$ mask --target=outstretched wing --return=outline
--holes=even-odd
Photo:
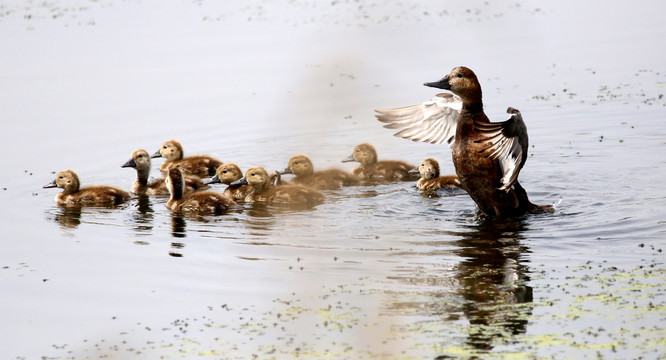
[[[509,119],[503,122],[495,123],[488,123],[474,122],[474,126],[475,130],[485,134],[484,139],[474,141],[487,146],[479,151],[488,158],[499,160],[502,172],[501,185],[500,190],[508,190],[516,182],[519,173],[524,165],[527,158],[528,148],[528,137],[526,127],[519,110],[509,107],[506,112],[512,115]]]
[[[438,95],[434,98],[421,104],[388,110],[375,110],[380,114],[376,116],[379,121],[386,123],[385,128],[394,129],[400,129],[393,135],[413,140],[437,144],[447,143],[450,147],[454,141],[458,116],[462,108],[462,102],[459,96],[448,93],[443,93]]]

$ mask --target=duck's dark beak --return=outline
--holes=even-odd
[[[248,185],[248,183],[246,179],[246,177],[242,177],[242,178],[231,183],[230,186],[237,186],[244,185]]]
[[[277,186],[281,184],[281,174],[279,171],[275,171],[274,173],[275,174],[271,176],[273,186]]]
[[[43,188],[52,188],[57,187],[57,185],[56,180],[54,180],[48,184],[44,185]]]
[[[278,171],[276,171],[276,172],[281,175],[288,174],[293,174],[293,173],[290,167],[287,167],[282,170]]]
[[[218,175],[217,174],[210,179],[211,180],[204,181],[204,184],[208,185],[212,184],[221,183],[221,181]]]
[[[151,158],[157,158],[162,157],[162,156],[159,149],[152,155],[151,154]]]
[[[353,154],[351,155],[350,156],[346,158],[341,161],[343,163],[350,162],[354,162],[356,161],[353,156]]]
[[[417,168],[416,168],[409,170],[408,173],[411,174],[417,174],[419,173],[419,169]]]
[[[428,82],[424,83],[424,86],[432,87],[446,90],[450,90],[451,88],[449,82],[449,75],[445,75],[441,80],[434,82]]]
[[[131,158],[125,163],[121,166],[122,168],[131,167],[136,168],[137,165],[133,158]]]

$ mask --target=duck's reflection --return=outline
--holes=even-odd
[[[139,235],[149,235],[152,231],[153,227],[154,211],[152,208],[152,204],[149,197],[145,195],[138,196],[136,204],[134,204],[136,211],[131,213],[130,220],[132,223],[134,231]]]
[[[78,206],[58,206],[55,211],[55,213],[49,213],[51,218],[56,222],[64,229],[74,229],[78,227],[81,223],[82,207]]]
[[[463,259],[455,268],[461,294],[464,299],[463,311],[470,324],[467,344],[478,351],[487,351],[493,348],[496,341],[509,336],[525,332],[532,309],[532,288],[528,286],[527,263],[523,255],[530,250],[520,243],[523,238],[521,234],[527,227],[523,219],[480,219],[479,221],[469,225],[469,232],[463,233],[462,239],[456,242],[458,250],[454,251]]]

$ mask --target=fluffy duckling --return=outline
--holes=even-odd
[[[301,154],[293,156],[289,161],[288,166],[278,173],[282,174],[292,174],[296,176],[290,183],[298,184],[314,188],[320,190],[333,190],[338,189],[343,186],[350,186],[359,185],[362,180],[356,176],[339,169],[331,169],[315,172],[311,161],[306,155]]]
[[[228,196],[236,201],[244,201],[246,197],[253,192],[253,188],[249,185],[230,185],[234,182],[242,178],[243,174],[240,168],[234,163],[226,163],[217,168],[216,175],[209,181],[205,183],[210,184],[220,183],[228,185],[223,194]]]
[[[166,205],[169,210],[220,214],[225,212],[232,206],[237,205],[230,197],[211,191],[203,191],[188,193],[184,194],[184,177],[180,169],[174,167],[169,170],[165,180],[166,186],[170,194],[170,198]]]
[[[356,176],[364,180],[376,180],[389,182],[394,181],[414,181],[418,179],[418,175],[408,172],[416,166],[414,166],[402,161],[388,160],[378,161],[376,150],[371,144],[365,143],[355,146],[352,154],[341,162],[359,162],[361,165],[353,169],[351,173]]]
[[[160,149],[153,154],[152,158],[164,157],[166,160],[160,167],[160,171],[165,174],[173,167],[178,167],[186,175],[193,175],[199,177],[203,177],[214,176],[217,168],[222,165],[222,161],[209,156],[201,155],[184,157],[183,147],[179,141],[175,140],[170,140],[163,143]]]
[[[245,200],[249,202],[256,201],[270,203],[297,204],[308,204],[313,205],[318,204],[324,201],[325,197],[322,193],[317,190],[298,185],[291,185],[287,184],[279,185],[272,185],[271,178],[265,169],[261,167],[251,167],[246,172],[244,177],[232,183],[231,185],[250,185],[255,190]]]
[[[491,216],[511,217],[527,213],[553,212],[553,206],[542,206],[531,203],[526,192],[518,181],[518,176],[527,159],[528,147],[528,136],[526,127],[519,110],[509,107],[507,111],[511,118],[502,122],[491,122],[483,111],[482,92],[478,78],[471,69],[461,66],[453,69],[439,81],[424,83],[425,86],[448,90],[453,93],[439,94],[434,98],[421,104],[389,110],[378,111],[377,119],[388,124],[384,127],[401,130],[394,135],[414,140],[435,143],[448,143],[452,148],[453,162],[462,187],[475,201],[482,213]]]
[[[51,188],[58,187],[64,190],[55,196],[55,202],[59,205],[117,205],[129,199],[130,195],[126,192],[118,188],[104,185],[87,187],[80,189],[80,183],[78,175],[73,170],[63,170],[57,174],[55,180],[48,184],[43,186],[43,188]]]
[[[130,192],[137,195],[170,195],[163,177],[149,182],[148,179],[151,167],[151,158],[146,150],[142,149],[138,149],[133,151],[130,159],[121,166],[123,168],[131,167],[136,169],[137,176],[131,187]],[[190,192],[202,189],[207,188],[203,181],[197,177],[193,176],[185,176],[185,192]]]
[[[417,183],[417,188],[422,191],[433,191],[444,188],[455,188],[460,187],[460,181],[456,175],[450,175],[440,176],[440,169],[438,161],[433,158],[427,158],[421,162],[418,168],[418,171],[421,177]]]

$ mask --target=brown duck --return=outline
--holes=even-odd
[[[380,182],[413,181],[418,180],[418,175],[409,172],[415,167],[403,161],[391,160],[386,160],[378,161],[377,153],[373,145],[365,142],[354,147],[352,154],[341,162],[359,162],[361,165],[352,169],[351,174],[367,181]]]
[[[457,67],[439,81],[426,83],[423,85],[451,91],[453,94],[439,94],[433,99],[422,104],[390,110],[378,111],[377,119],[388,124],[384,127],[401,130],[394,135],[414,140],[435,143],[448,143],[452,148],[453,163],[462,186],[476,203],[485,215],[507,217],[521,215],[527,213],[553,212],[553,206],[539,206],[530,202],[526,192],[518,181],[518,176],[527,159],[528,145],[528,137],[526,127],[520,112],[516,109],[510,107],[506,110],[511,116],[507,121],[495,123],[490,122],[483,110],[481,85],[473,71],[465,67]]]
[[[64,170],[57,173],[55,180],[48,184],[43,186],[43,188],[52,188],[56,187],[64,189],[54,197],[57,205],[116,205],[130,199],[130,195],[126,192],[118,188],[104,185],[92,186],[80,188],[80,183],[78,175],[73,170]]]
[[[163,157],[167,160],[160,166],[160,171],[165,174],[173,167],[177,167],[182,171],[184,175],[191,175],[199,177],[203,177],[214,176],[218,167],[222,165],[222,161],[212,157],[204,155],[200,155],[185,157],[182,145],[178,140],[170,140],[163,143],[161,147],[150,157],[155,158]]]
[[[421,162],[417,170],[421,177],[417,183],[417,188],[422,191],[434,191],[445,188],[457,188],[461,186],[459,178],[455,175],[448,175],[440,176],[440,169],[438,161],[433,158],[427,158]]]
[[[292,157],[289,161],[287,167],[279,172],[281,174],[292,174],[296,176],[289,183],[302,185],[314,188],[320,190],[333,190],[338,189],[343,186],[350,186],[359,185],[361,181],[357,176],[348,173],[340,169],[329,169],[314,172],[314,167],[310,159],[305,154],[299,154]]]

